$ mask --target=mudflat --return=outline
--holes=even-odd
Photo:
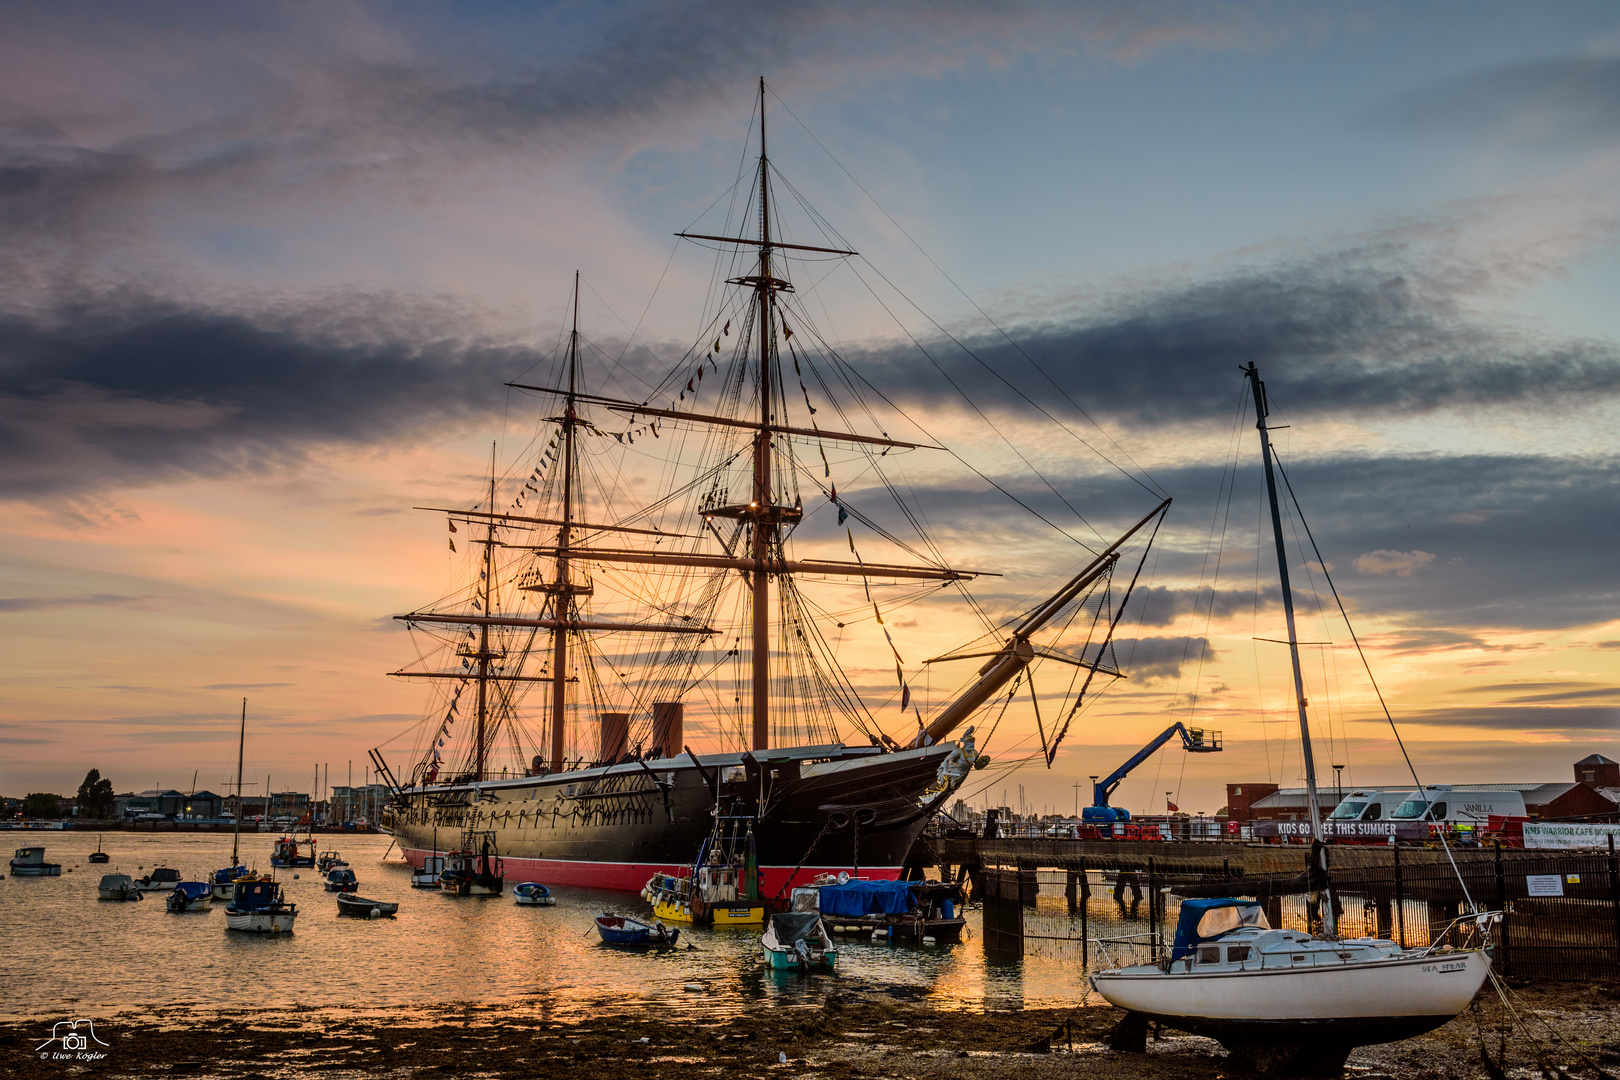
[[[337,1008],[219,1009],[181,1005],[96,1016],[90,1059],[54,1044],[40,1050],[56,1023],[74,1015],[0,1020],[0,1074],[26,1079],[70,1076],[147,1077],[156,1074],[239,1080],[304,1077],[567,1077],[582,1080],[630,1080],[677,1075],[726,1077],[914,1078],[928,1080],[1071,1077],[1100,1078],[1210,1078],[1240,1075],[1216,1042],[1167,1030],[1150,1037],[1146,1054],[1116,1053],[1106,1038],[1122,1014],[1103,1005],[990,1013],[939,1009],[882,987],[841,985],[829,989],[818,1007],[772,1008],[707,1020],[700,1012],[617,1011],[606,1001],[596,1015],[571,1011],[572,1020],[551,1019],[547,1007],[528,1004],[442,1005],[374,1010]],[[1510,994],[1511,1013],[1489,986],[1470,1010],[1431,1035],[1353,1052],[1345,1074],[1365,1080],[1522,1076],[1563,1069],[1578,1077],[1620,1065],[1620,983],[1523,986]]]

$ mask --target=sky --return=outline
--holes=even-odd
[[[976,801],[1072,810],[1087,776],[1107,773],[1174,720],[1223,731],[1221,755],[1161,751],[1116,796],[1129,809],[1219,810],[1227,782],[1300,782],[1284,635],[1242,363],[1261,366],[1280,455],[1318,550],[1290,541],[1305,651],[1320,764],[1343,764],[1346,786],[1405,782],[1402,755],[1320,573],[1329,571],[1424,783],[1559,780],[1592,751],[1617,756],[1620,343],[1620,16],[1610,4],[1006,3],[425,3],[0,3],[0,794],[71,790],[95,766],[121,791],[227,784],[245,695],[250,774],[307,791],[316,765],[359,779],[371,746],[403,762],[428,703],[419,685],[386,677],[415,656],[391,615],[423,606],[465,570],[444,550],[442,521],[411,507],[471,505],[491,453],[515,463],[535,428],[540,403],[506,388],[554,354],[576,270],[582,275],[580,323],[601,353],[665,372],[699,336],[713,253],[674,241],[678,229],[713,226],[749,153],[758,76],[767,78],[772,160],[862,258],[843,268],[804,263],[844,354],[925,428],[1064,530],[1116,535],[1168,493],[1175,499],[1115,649],[1126,675],[1078,717],[1049,770],[1040,763],[1033,711],[1021,700],[987,749],[998,764],[964,789]],[[978,586],[989,611],[1017,613],[1086,554],[973,475],[909,456],[900,463],[954,561],[1007,574]],[[961,609],[940,602],[895,629],[910,666],[973,635]],[[850,633],[854,678],[882,702],[882,666],[860,667],[870,627]]]

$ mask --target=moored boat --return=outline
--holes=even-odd
[[[102,851],[102,839],[98,834],[98,846],[97,850],[88,856],[88,862],[92,864],[105,864],[110,862],[110,854]]]
[[[721,814],[716,807],[714,831],[705,841],[686,875],[653,874],[642,894],[652,905],[655,917],[706,926],[740,926],[764,924],[766,909],[761,896],[751,817],[745,814]]]
[[[329,871],[335,869],[349,868],[349,863],[343,859],[337,851],[327,851],[319,854],[316,861],[316,867],[323,871]]]
[[[1489,975],[1490,961],[1483,949],[1407,949],[1387,939],[1338,937],[1324,833],[1290,583],[1288,554],[1267,424],[1269,402],[1255,364],[1246,367],[1256,412],[1290,654],[1313,846],[1308,881],[1321,913],[1320,935],[1269,927],[1257,902],[1236,898],[1184,901],[1171,954],[1157,962],[1119,967],[1092,974],[1089,982],[1107,1001],[1127,1012],[1113,1043],[1119,1049],[1141,1050],[1148,1023],[1155,1022],[1217,1039],[1254,1070],[1339,1071],[1352,1048],[1414,1036],[1443,1025],[1466,1008]],[[1469,918],[1483,939],[1497,919],[1497,913],[1475,911]],[[1322,577],[1337,598],[1328,569]]]
[[[166,902],[167,910],[174,913],[211,911],[214,898],[210,884],[206,882],[179,882],[168,896]]]
[[[226,910],[226,927],[230,930],[246,932],[275,934],[290,933],[293,929],[296,913],[296,904],[285,902],[281,884],[266,875],[243,879],[234,883],[232,900]]]
[[[775,970],[829,970],[835,967],[838,953],[824,927],[819,911],[795,911],[772,913],[761,941],[767,966]]]
[[[287,835],[277,840],[272,848],[271,863],[272,867],[295,868],[313,868],[315,864],[314,845],[312,841],[308,842],[301,841],[294,836]]]
[[[396,902],[389,902],[366,898],[352,893],[340,893],[337,897],[338,911],[340,915],[364,917],[388,917],[396,914],[400,905]]]
[[[358,881],[352,870],[345,867],[328,870],[324,882],[324,886],[327,892],[354,893],[358,888]]]
[[[143,896],[141,890],[137,888],[133,879],[128,874],[116,873],[103,876],[98,885],[98,895],[100,900],[117,901],[139,901]]]
[[[434,854],[424,856],[419,867],[413,867],[410,883],[413,888],[439,889],[440,885],[440,877],[446,868],[446,862],[444,856]]]
[[[814,886],[819,893],[819,909],[829,933],[860,932],[881,936],[890,942],[933,943],[954,943],[960,941],[966,922],[962,912],[965,896],[961,885],[935,881],[894,882],[851,879],[845,882],[821,882]]]
[[[678,928],[672,929],[659,922],[650,923],[628,916],[608,913],[595,917],[595,924],[601,939],[604,943],[620,945],[654,945],[662,947],[671,947],[677,944],[680,933]]]
[[[555,901],[546,885],[534,882],[525,882],[514,886],[512,890],[515,903],[524,906],[555,906]]]
[[[177,869],[165,867],[155,867],[142,876],[135,879],[136,886],[144,892],[165,892],[171,890],[182,881],[182,874]]]
[[[486,833],[476,838],[477,848],[473,847],[475,840],[471,835],[465,840],[462,850],[446,857],[446,868],[439,876],[440,892],[461,897],[487,897],[500,895],[504,887],[504,863],[495,850],[493,833]]]
[[[57,876],[61,875],[61,864],[46,862],[44,858],[46,850],[44,846],[32,846],[17,849],[9,864],[12,875],[19,877],[34,877]]]

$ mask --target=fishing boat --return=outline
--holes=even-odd
[[[760,81],[756,170],[737,187],[727,233],[683,231],[684,240],[720,253],[701,334],[664,375],[616,388],[581,331],[577,274],[569,329],[542,382],[510,384],[542,403],[534,453],[491,473],[473,503],[428,509],[445,515],[451,548],[465,559],[461,582],[431,606],[395,616],[422,639],[422,663],[390,674],[426,681],[429,717],[403,782],[374,749],[378,774],[394,790],[386,821],[413,867],[439,852],[431,837],[440,827],[491,832],[512,874],[562,885],[641,891],[654,873],[682,876],[711,830],[713,807],[735,801],[752,821],[760,896],[775,897],[819,874],[840,871],[894,880],[927,821],[985,759],[974,744],[974,715],[1025,686],[1038,660],[1077,666],[1105,681],[1118,677],[1107,642],[1129,591],[1112,578],[1125,550],[1168,506],[1167,499],[1113,543],[1098,542],[1075,562],[1032,568],[1064,584],[1003,626],[984,620],[967,588],[983,571],[952,565],[890,466],[899,455],[941,455],[940,441],[868,384],[791,280],[800,260],[851,260],[847,246],[786,242],[765,137],[766,86]],[[945,701],[918,701],[883,612],[948,587],[960,591],[965,647],[927,662],[978,666]],[[848,607],[893,645],[895,685],[859,690],[835,655]],[[685,741],[688,709],[717,747],[699,755]],[[1051,754],[1067,727],[1042,738]],[[1009,494],[1021,513],[1052,523]]]
[[[239,734],[238,772],[235,786],[238,800],[237,811],[233,818],[233,844],[230,866],[215,870],[210,879],[212,897],[221,900],[232,900],[235,882],[249,875],[249,869],[239,862],[240,823],[246,809],[241,799],[245,744],[245,723],[247,700],[244,696],[242,707]]]
[[[270,861],[273,867],[296,868],[315,868],[315,846],[313,841],[302,841],[293,835],[287,835],[277,840],[274,844]]]
[[[512,891],[515,903],[521,906],[554,906],[556,902],[549,889],[543,884],[532,882],[524,882],[513,887]]]
[[[642,895],[653,905],[654,915],[660,919],[709,926],[740,926],[764,924],[766,909],[759,887],[759,877],[751,817],[746,814],[723,814],[716,805],[714,830],[701,847],[686,876],[653,874]]]
[[[829,970],[835,967],[838,954],[822,922],[820,914],[815,911],[773,912],[761,940],[767,966],[774,970],[796,970],[800,971]]]
[[[345,866],[341,868],[335,868],[328,871],[324,881],[324,886],[327,892],[350,893],[358,892],[358,881],[353,871]]]
[[[144,892],[165,892],[170,891],[182,881],[183,875],[177,869],[165,867],[155,867],[144,875],[135,879],[135,886]]]
[[[937,881],[888,882],[865,879],[813,883],[819,894],[818,907],[829,933],[865,933],[890,942],[918,944],[928,943],[947,944],[959,942],[967,921],[962,914],[966,900],[962,885]]]
[[[139,901],[144,896],[129,875],[120,873],[103,875],[98,885],[98,896],[100,900],[115,901]]]
[[[206,882],[179,882],[166,900],[167,910],[174,913],[195,912],[205,912],[211,910],[214,899],[210,883]]]
[[[1352,1048],[1415,1036],[1445,1024],[1469,1005],[1489,974],[1490,961],[1483,948],[1455,949],[1448,945],[1406,950],[1393,941],[1371,938],[1341,939],[1337,933],[1297,634],[1273,452],[1266,423],[1269,407],[1263,383],[1253,362],[1246,367],[1255,405],[1291,659],[1313,844],[1311,878],[1315,882],[1323,932],[1312,934],[1268,927],[1259,904],[1241,899],[1184,901],[1171,954],[1158,962],[1120,967],[1092,974],[1091,985],[1108,1002],[1128,1012],[1114,1045],[1137,1050],[1151,1021],[1213,1038],[1258,1069],[1339,1071]],[[1495,921],[1496,913],[1475,913],[1470,919],[1483,936]]]
[[[604,943],[619,945],[653,945],[661,947],[672,947],[677,943],[680,933],[679,928],[671,929],[660,922],[648,923],[629,916],[606,913],[595,917],[595,924],[601,939]]]
[[[493,832],[469,835],[464,839],[461,850],[445,857],[445,870],[439,875],[439,888],[446,894],[462,897],[487,897],[500,895],[504,886],[504,863],[497,853]]]
[[[297,912],[296,905],[285,901],[281,884],[267,875],[241,879],[234,883],[232,900],[226,910],[226,926],[228,930],[256,933],[277,934],[292,933]]]
[[[61,864],[45,862],[46,847],[40,846],[32,846],[17,849],[9,864],[12,875],[18,877],[34,877],[57,876],[61,875]]]
[[[316,861],[317,868],[323,871],[329,871],[333,869],[349,868],[349,863],[341,858],[340,854],[335,851],[327,851],[319,854]]]
[[[102,839],[98,834],[98,846],[97,850],[88,856],[88,862],[92,864],[105,864],[110,862],[110,854],[102,851]]]
[[[445,857],[439,855],[425,855],[420,866],[413,866],[410,883],[413,888],[439,889],[440,885],[440,878],[446,867]]]
[[[350,893],[341,893],[337,896],[338,914],[343,915],[373,918],[388,917],[396,915],[399,907],[399,903],[370,899]]]

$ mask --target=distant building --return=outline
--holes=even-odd
[[[1241,823],[1246,823],[1255,820],[1251,811],[1255,803],[1279,791],[1278,784],[1246,782],[1239,784],[1227,784],[1227,808],[1229,820]]]

